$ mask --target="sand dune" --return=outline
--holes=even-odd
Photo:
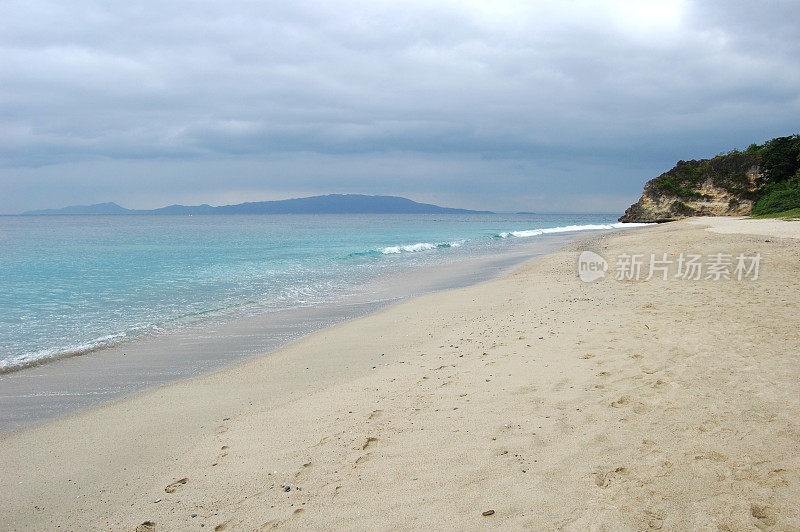
[[[531,261],[506,278],[463,289],[414,298],[367,317],[314,334],[279,351],[210,376],[154,390],[114,404],[3,436],[0,448],[2,529],[107,528],[117,530],[318,528],[377,529],[430,527],[438,529],[521,528],[581,530],[714,529],[800,529],[800,334],[798,328],[800,222],[781,227],[781,238],[749,235],[752,221],[723,222],[727,235],[704,230],[718,221],[705,219],[592,236],[554,254]],[[592,249],[610,261],[621,254],[761,253],[759,279],[616,281],[611,273],[597,283],[580,282],[575,271],[578,254]]]

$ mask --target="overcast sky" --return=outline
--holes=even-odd
[[[800,130],[800,1],[759,2],[586,0],[538,2],[468,1],[143,1],[131,2],[3,0],[0,15],[0,213],[113,200],[127,207],[148,208],[173,203],[233,203],[335,192],[395,194],[450,206],[499,210],[620,212],[639,197],[644,181],[670,168],[679,159],[700,158]]]

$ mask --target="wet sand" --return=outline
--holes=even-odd
[[[153,335],[81,355],[48,362],[42,365],[0,374],[0,433],[114,401],[144,390],[219,370],[232,364],[269,352],[311,333],[347,320],[365,316],[400,300],[416,295],[466,286],[506,275],[522,262],[559,248],[580,235],[576,233],[541,236],[502,254],[477,256],[434,267],[430,267],[384,276],[343,297],[323,304],[186,327],[160,335]]]
[[[585,530],[710,529],[798,529],[800,523],[800,338],[796,305],[800,295],[800,223],[782,222],[779,238],[743,220],[733,225],[724,220],[726,234],[705,230],[719,221],[708,219],[589,236],[557,252],[531,260],[505,277],[473,286],[420,296],[302,338],[273,353],[246,361],[220,372],[144,392],[118,402],[0,436],[0,507],[5,508],[2,528],[15,529],[194,529],[324,528],[355,529],[430,527],[439,529],[520,528]],[[577,279],[577,256],[588,249],[609,260],[622,254],[761,254],[759,279],[617,281],[612,274],[590,284]]]

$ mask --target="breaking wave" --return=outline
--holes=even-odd
[[[597,230],[605,230],[636,227],[650,225],[645,223],[614,223],[612,224],[598,224],[576,225],[563,226],[559,227],[502,232],[495,235],[496,237],[501,238],[517,237],[520,238],[536,236],[547,234],[569,232]]]
[[[385,247],[379,250],[380,253],[386,255],[390,254],[409,253],[438,249],[460,247],[464,241],[455,241],[453,242],[447,242],[435,243],[423,242],[411,244],[392,246]]]
[[[27,367],[34,366],[53,360],[86,354],[101,349],[111,347],[125,340],[128,335],[124,332],[115,334],[107,335],[82,344],[77,344],[62,348],[43,349],[31,352],[19,354],[10,358],[0,359],[0,374],[6,373]]]

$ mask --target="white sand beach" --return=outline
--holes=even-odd
[[[587,237],[558,252],[532,260],[507,277],[473,286],[409,299],[377,313],[315,333],[280,350],[205,377],[147,391],[121,401],[0,436],[0,529],[218,530],[291,529],[451,529],[686,530],[800,530],[800,266],[800,222],[704,218]],[[613,278],[614,258],[624,253],[675,257],[679,254],[760,254],[759,278],[709,280],[663,279],[620,281]],[[577,277],[577,256],[588,249],[609,260],[607,278],[588,284]]]

